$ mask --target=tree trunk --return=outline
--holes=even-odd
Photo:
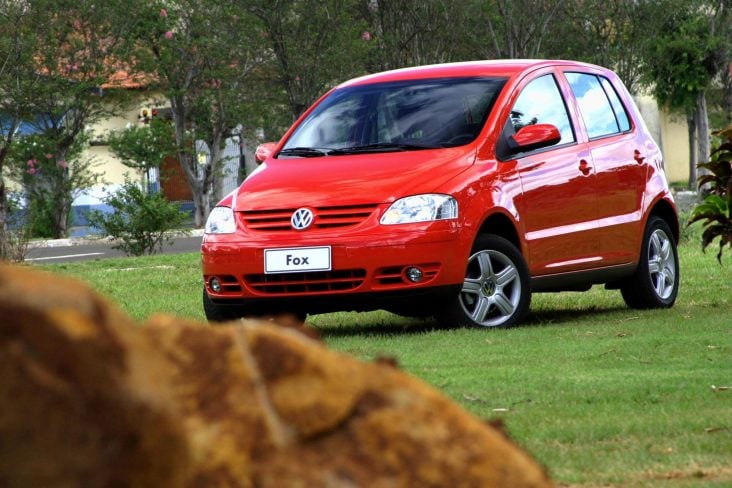
[[[186,110],[185,101],[182,96],[170,98],[176,140],[178,161],[189,187],[191,191],[194,207],[194,224],[196,228],[202,227],[208,214],[208,209],[206,203],[205,193],[196,170],[197,166],[194,143],[187,138],[186,129]]]
[[[723,91],[723,105],[726,123],[728,124],[732,123],[732,57],[725,62],[725,68],[723,71],[722,81]]]
[[[704,92],[699,92],[697,99],[697,103],[695,113],[695,119],[697,134],[698,163],[708,162],[710,158],[710,136],[708,115],[706,99]],[[704,170],[700,169],[697,174],[701,174]]]
[[[702,163],[710,162],[710,134],[707,107],[705,93],[701,91],[697,97],[697,102],[694,115],[697,134],[697,164]],[[696,176],[698,181],[699,177],[711,173],[706,168],[697,168]]]
[[[67,190],[68,186],[69,172],[68,167],[64,172],[62,180],[52,185],[56,187],[54,198],[57,204],[53,212],[53,220],[54,224],[53,235],[53,239],[68,238],[69,230],[68,226],[69,220],[69,215],[71,211],[72,201],[71,196]],[[56,161],[65,161],[68,148],[61,148],[56,156]]]
[[[696,131],[695,117],[687,117],[689,145],[689,188],[692,190],[696,190],[697,184],[697,160],[696,139],[697,131]]]
[[[6,236],[8,213],[8,208],[5,184],[2,178],[0,176],[0,261],[7,259],[9,251],[6,246],[7,241]]]

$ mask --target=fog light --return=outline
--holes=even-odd
[[[408,279],[412,282],[417,283],[421,282],[423,279],[423,273],[421,269],[416,267],[409,267],[406,271],[406,275]]]
[[[217,293],[221,292],[221,284],[218,278],[215,277],[210,279],[210,286],[213,291]]]

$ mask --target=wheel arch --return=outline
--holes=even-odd
[[[664,199],[661,199],[654,204],[649,214],[649,218],[652,216],[656,216],[662,219],[667,223],[671,230],[675,241],[678,244],[680,236],[680,226],[675,207],[671,203]]]
[[[490,234],[502,237],[510,242],[523,254],[523,246],[515,223],[510,217],[503,213],[499,212],[495,212],[486,217],[481,225],[475,238],[477,240],[478,236]]]

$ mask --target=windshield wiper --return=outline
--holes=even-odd
[[[325,156],[331,153],[333,151],[330,149],[323,149],[308,147],[295,147],[291,148],[287,148],[282,150],[278,153],[278,157],[281,156],[310,157],[320,157]]]
[[[408,143],[402,143],[384,142],[382,143],[376,143],[336,149],[331,150],[328,154],[334,155],[345,154],[352,154],[376,152],[386,152],[405,151],[429,149],[434,149],[442,146]]]

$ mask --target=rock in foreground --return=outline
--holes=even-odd
[[[159,315],[140,326],[83,284],[28,269],[0,266],[0,486],[99,486],[418,487],[422,486],[527,487],[552,486],[542,468],[498,431],[463,411],[459,406],[421,382],[387,365],[365,363],[328,349],[296,331],[253,320],[219,327]]]

